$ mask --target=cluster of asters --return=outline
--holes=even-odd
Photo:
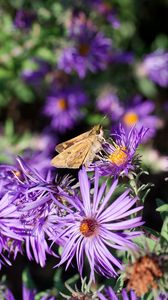
[[[0,198],[0,265],[6,264],[11,265],[11,257],[16,258],[18,253],[25,254],[29,260],[34,260],[44,268],[48,254],[55,257],[57,267],[66,264],[66,269],[70,266],[75,258],[80,277],[84,278],[84,265],[86,258],[89,265],[89,282],[95,282],[95,274],[98,273],[107,278],[118,276],[118,270],[124,270],[122,262],[118,257],[118,251],[138,251],[138,247],[134,241],[135,237],[143,234],[140,228],[143,224],[140,212],[144,207],[137,205],[137,200],[128,187],[121,195],[115,196],[115,192],[118,186],[119,178],[135,168],[136,149],[141,142],[146,131],[145,129],[138,130],[134,128],[127,134],[121,124],[112,143],[106,141],[103,145],[104,153],[91,167],[93,172],[91,177],[89,170],[84,167],[78,172],[78,187],[74,186],[71,178],[66,176],[60,180],[49,170],[45,177],[18,156],[16,165],[1,165],[0,180],[1,187]],[[163,276],[159,266],[154,265],[156,272],[149,283],[151,287],[156,288],[155,279]],[[137,290],[131,280],[128,288]],[[111,177],[110,183],[106,180],[100,183],[106,176]],[[58,247],[63,248],[59,257]],[[104,299],[105,295],[101,294],[100,299]],[[142,293],[147,292],[142,287]],[[141,292],[136,296],[141,296]]]
[[[45,79],[48,85],[46,93],[46,101],[43,110],[43,114],[50,120],[50,128],[59,134],[71,129],[85,116],[84,109],[88,103],[88,98],[79,79],[84,79],[91,73],[95,73],[103,71],[117,63],[121,63],[134,64],[133,54],[122,52],[112,48],[112,40],[104,35],[93,23],[82,10],[73,9],[65,24],[67,35],[67,44],[61,51],[58,58],[57,65],[53,67],[46,61],[36,57],[32,59],[36,65],[35,70],[29,69],[23,71],[21,76],[26,83],[36,88],[36,92],[41,91]],[[133,99],[127,107],[120,105],[116,96],[111,93],[104,95],[100,95],[97,104],[98,109],[105,114],[110,115],[113,121],[122,122],[124,127],[129,129],[136,124],[140,128],[142,124],[149,128],[148,134],[146,136],[144,141],[154,136],[161,123],[157,117],[151,115],[154,109],[154,103],[148,99],[144,104],[140,99],[139,103]],[[164,50],[159,50],[146,56],[137,67],[137,75],[146,76],[153,81],[162,87],[167,87],[168,80],[167,69],[168,55]],[[95,1],[87,2],[88,7],[95,10],[101,15],[105,17],[107,21],[111,23],[114,28],[119,28],[120,24],[116,16],[115,10],[110,5],[107,1],[99,0]],[[27,12],[19,11],[17,16],[21,15],[23,20],[25,16],[25,28],[27,28]],[[15,23],[19,28],[18,18],[16,18]]]

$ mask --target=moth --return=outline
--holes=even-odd
[[[68,168],[75,169],[80,168],[81,165],[83,165],[87,168],[94,159],[96,155],[102,148],[102,144],[105,140],[103,136],[103,130],[101,125],[95,125],[92,129],[69,140],[64,142],[57,145],[55,149],[59,154],[54,157],[51,161],[51,163],[54,167],[61,168]]]

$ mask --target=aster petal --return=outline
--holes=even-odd
[[[133,206],[137,199],[136,198],[132,198],[132,199],[128,196],[124,197],[126,198],[120,197],[108,207],[106,208],[99,218],[100,221],[107,220],[108,217],[109,219],[111,215],[113,219],[113,215],[117,214],[118,215],[121,211],[121,214],[126,211],[131,207]]]
[[[102,203],[99,208],[97,213],[97,217],[99,216],[105,206],[109,200],[115,189],[118,183],[118,182],[117,178],[113,183],[105,197]]]
[[[113,220],[116,220],[120,218],[121,219],[132,214],[136,212],[138,212],[138,211],[143,209],[143,206],[142,206],[129,210],[129,208],[133,206],[136,201],[136,198],[135,201],[131,201],[126,205],[116,212],[112,213],[113,210],[111,210],[109,209],[108,213],[106,212],[103,216],[103,220],[102,218],[98,220],[103,224],[104,223],[105,223],[109,222]],[[110,213],[111,211],[111,215]]]
[[[71,235],[71,237],[64,246],[62,254],[60,263],[56,266],[58,266],[67,260],[71,255],[71,254],[74,250],[75,247],[76,249],[76,241],[79,236],[79,233],[75,233]]]
[[[116,248],[118,249],[117,245],[118,247],[118,244],[120,249],[125,249],[126,247],[126,243],[129,247],[133,244],[131,243],[133,242],[127,241],[127,236],[122,236],[121,234],[117,233],[111,232],[105,229],[102,229],[100,234],[101,238],[104,242],[106,244],[112,247],[112,248]]]
[[[77,263],[80,275],[81,277],[82,275],[83,266],[84,260],[84,240],[82,236],[81,236],[78,241],[76,251],[76,255]]]
[[[103,258],[102,259],[110,270],[112,270],[112,273],[117,274],[112,267],[113,266],[109,263],[110,261],[119,268],[122,269],[122,265],[120,264],[119,260],[114,257],[109,251],[105,245],[103,244],[101,239],[100,238],[96,244],[95,242],[95,245],[96,249],[99,254],[99,257]]]
[[[136,225],[136,227],[140,226],[145,222],[140,221],[143,219],[141,217],[138,217],[128,220],[116,223],[110,224],[106,224],[106,228],[110,230],[120,230],[134,228]]]
[[[97,197],[94,198],[93,207],[93,212],[96,213],[97,213],[97,209],[99,205],[101,199],[105,191],[106,187],[106,182],[104,182],[101,186],[98,192]]]
[[[94,271],[95,267],[95,262],[94,249],[94,245],[91,240],[87,240],[89,241],[85,241],[85,252],[87,256],[89,263],[91,271],[90,276],[90,280],[93,281],[91,280],[95,281]]]
[[[83,201],[84,210],[87,215],[90,216],[91,216],[91,207],[90,202],[91,204],[90,197],[90,183],[88,178],[87,175],[85,168],[83,168],[83,169],[79,171],[79,176],[80,188]]]

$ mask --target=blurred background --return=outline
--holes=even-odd
[[[41,0],[32,1],[20,0],[0,0],[0,163],[15,164],[15,156],[20,155],[33,167],[45,175],[50,165],[50,160],[55,154],[55,145],[88,130],[94,125],[99,123],[103,125],[107,138],[120,122],[128,131],[132,126],[150,128],[139,150],[143,168],[151,173],[141,178],[144,183],[150,182],[155,184],[146,198],[144,217],[147,225],[159,232],[162,222],[158,213],[154,212],[157,206],[156,200],[167,202],[167,183],[165,179],[168,175],[168,66],[168,0],[143,0],[139,1],[127,0],[106,0],[65,1]],[[52,278],[55,273],[53,258],[49,258],[46,266],[43,271],[36,263],[30,262],[22,256],[18,256],[12,267],[2,268],[2,274],[6,274],[9,285],[16,295],[20,295],[22,271],[28,266],[33,280],[38,289],[46,289],[52,286]],[[76,172],[70,173],[76,176]]]

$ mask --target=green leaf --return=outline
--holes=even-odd
[[[167,212],[168,214],[168,204],[165,204],[161,206],[156,209],[156,211],[163,212]]]
[[[14,125],[12,120],[10,119],[8,119],[5,124],[5,131],[4,129],[5,133],[4,131],[6,137],[8,138],[12,138],[10,137],[13,136],[14,132]]]
[[[151,293],[148,293],[141,297],[143,298],[140,299],[145,300],[153,300],[154,298],[153,297],[153,293],[149,292]]]
[[[120,292],[122,289],[124,285],[124,278],[125,274],[124,273],[120,275],[116,282],[115,287],[114,285],[114,289],[116,292]]]
[[[164,238],[168,243],[168,216],[166,216],[166,217],[163,224],[161,231],[161,237]]]
[[[163,218],[163,221],[168,214],[168,204],[167,204],[162,200],[160,199],[156,199],[156,201],[158,208],[157,207],[156,211],[160,212],[162,220]]]
[[[155,97],[157,94],[157,90],[155,84],[146,78],[138,78],[138,83],[137,81],[140,91],[147,97]]]
[[[155,240],[145,236],[139,236],[137,237],[136,237],[132,240],[139,246],[143,249],[146,248],[149,252],[153,252],[156,248],[156,246],[158,251],[160,250],[160,246],[157,240]],[[149,232],[149,234],[151,230],[150,229],[146,227]],[[153,234],[154,231],[151,232]]]
[[[63,291],[65,287],[64,286],[64,282],[62,280],[62,272],[63,272],[62,268],[58,268],[55,273],[54,276],[53,280],[54,284],[54,287],[59,291]]]
[[[25,269],[22,274],[22,280],[25,285],[28,289],[34,289],[35,287],[35,285],[30,274],[29,270],[27,269]]]

